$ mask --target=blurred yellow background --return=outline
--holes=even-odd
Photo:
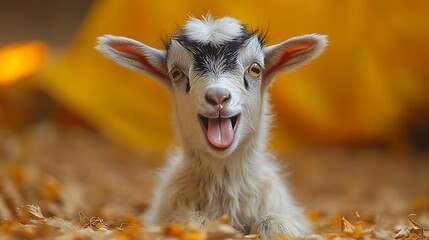
[[[100,131],[118,142],[144,152],[161,153],[173,143],[173,132],[170,115],[170,99],[166,90],[159,84],[150,78],[123,68],[106,59],[94,48],[96,37],[107,33],[134,38],[156,48],[163,48],[162,39],[172,35],[186,20],[189,14],[198,17],[210,11],[215,16],[231,16],[239,19],[251,28],[261,27],[268,30],[268,44],[275,44],[293,36],[315,32],[329,35],[330,44],[323,55],[310,64],[294,72],[279,75],[271,90],[276,120],[273,132],[272,144],[279,152],[302,148],[378,146],[389,147],[414,147],[427,149],[429,145],[429,69],[429,13],[429,1],[424,0],[408,1],[393,0],[377,1],[366,0],[358,1],[268,1],[200,1],[196,0],[174,1],[133,1],[101,0],[93,2],[69,47],[52,53],[44,67],[35,76],[24,79],[48,93]],[[0,67],[9,61],[0,59]]]

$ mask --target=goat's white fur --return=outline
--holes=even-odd
[[[226,17],[215,19],[209,14],[208,16],[202,18],[201,20],[191,16],[183,28],[184,33],[192,40],[198,41],[202,43],[206,43],[221,44],[225,42],[229,41],[233,39],[242,31],[243,27],[238,20],[230,17]]]
[[[113,60],[124,66],[153,75],[166,85],[173,97],[173,116],[178,139],[179,147],[169,158],[169,162],[160,177],[160,183],[145,219],[147,223],[164,223],[174,221],[185,221],[203,225],[225,214],[229,215],[233,226],[244,232],[259,233],[262,239],[270,239],[276,236],[301,236],[310,232],[310,227],[301,209],[293,201],[284,182],[278,165],[274,162],[274,158],[267,150],[268,134],[271,124],[269,97],[266,89],[277,72],[290,70],[310,61],[319,55],[327,43],[326,36],[311,34],[293,38],[277,45],[266,47],[259,43],[257,36],[250,37],[237,52],[237,66],[233,71],[222,72],[222,62],[225,58],[207,59],[207,68],[214,68],[202,75],[195,70],[194,55],[173,38],[167,51],[156,50],[134,40],[108,35],[99,38],[97,49]],[[210,145],[198,120],[199,115],[216,118],[219,113],[205,99],[206,91],[219,88],[226,90],[231,94],[222,114],[228,117],[240,114],[233,142],[226,149],[220,150]],[[244,29],[237,20],[227,17],[214,20],[209,16],[200,20],[191,17],[182,30],[189,39],[205,44],[219,45],[234,39]],[[186,75],[184,80],[173,82],[167,75],[175,67],[179,67]],[[139,62],[137,58],[121,51],[118,45],[129,47],[146,58],[147,62]],[[247,70],[254,61],[263,68],[262,77],[252,77]],[[279,60],[288,52],[293,52],[284,63]],[[249,81],[247,89],[243,84],[243,77]],[[187,82],[191,87],[189,92],[184,91]],[[297,45],[300,51],[293,51]]]

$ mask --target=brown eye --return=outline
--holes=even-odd
[[[258,63],[254,62],[255,63],[252,63],[248,69],[249,74],[253,76],[254,77],[258,77],[260,76],[262,71],[261,67]]]
[[[184,77],[184,74],[182,70],[178,67],[174,67],[170,72],[170,74],[169,74],[173,81],[176,82],[180,80]]]

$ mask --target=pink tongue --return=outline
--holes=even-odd
[[[208,119],[208,126],[207,137],[210,143],[219,148],[226,148],[232,143],[234,136],[234,132],[232,127],[231,120],[228,118],[219,118],[217,119]]]

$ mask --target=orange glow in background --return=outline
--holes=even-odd
[[[44,43],[40,42],[27,42],[29,43],[13,44],[7,45],[0,48],[0,85],[7,85],[11,84],[20,79],[31,75],[38,71],[41,68],[47,57],[47,47]]]

